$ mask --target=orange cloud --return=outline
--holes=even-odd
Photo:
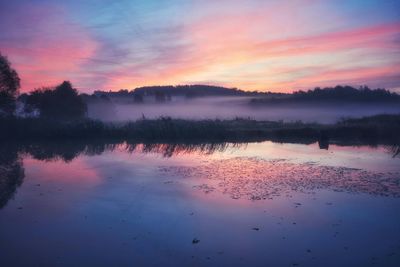
[[[313,74],[305,76],[294,81],[285,83],[281,83],[278,85],[288,88],[297,88],[304,89],[319,86],[330,86],[338,84],[338,79],[340,84],[357,85],[362,85],[366,84],[377,87],[382,87],[387,86],[393,88],[398,80],[398,75],[400,72],[400,63],[388,66],[366,67],[361,68],[335,69],[322,70],[320,71],[316,70]]]
[[[66,79],[70,79],[77,88],[90,91],[98,89],[113,90],[148,85],[195,83],[209,83],[251,90],[291,90],[313,86],[318,81],[333,84],[358,81],[363,84],[372,81],[371,74],[378,84],[400,89],[400,74],[397,67],[400,63],[398,39],[400,35],[400,22],[383,23],[377,26],[376,21],[367,24],[353,23],[347,16],[329,9],[319,1],[304,0],[300,2],[277,1],[273,2],[214,1],[210,2],[194,1],[189,4],[191,12],[173,20],[176,25],[157,25],[135,18],[121,18],[122,24],[114,20],[96,25],[83,26],[87,20],[76,22],[71,17],[71,12],[55,5],[31,5],[20,10],[6,13],[7,18],[2,20],[17,23],[14,31],[3,31],[7,36],[0,38],[0,50],[8,55],[22,78],[23,90],[27,91],[40,86],[56,84]],[[333,23],[318,23],[322,16]],[[164,19],[157,16],[153,19],[159,24]],[[353,78],[343,70],[351,69]],[[365,69],[374,70],[370,75]]]
[[[319,85],[318,83],[333,85],[337,83],[358,82],[364,84],[374,78],[394,76],[400,72],[398,65],[393,65],[391,54],[400,52],[399,47],[392,43],[389,39],[400,33],[400,23],[389,24],[302,37],[296,37],[266,41],[258,43],[240,35],[226,35],[221,33],[229,33],[236,28],[239,33],[247,31],[239,26],[239,25],[230,25],[215,31],[211,31],[210,35],[202,35],[199,41],[195,38],[194,48],[190,54],[185,55],[188,59],[176,64],[152,77],[144,77],[140,80],[135,81],[131,84],[148,84],[183,83],[192,81],[211,80],[220,80],[220,84],[240,87],[244,85],[244,89],[261,90],[271,89],[280,90],[284,89],[289,90]],[[256,66],[254,68],[255,75],[251,75],[247,81],[239,81],[233,77],[241,76],[241,73],[237,73],[232,69],[247,66],[252,68],[252,64],[256,65],[259,61],[272,61],[289,66],[293,65],[299,57],[312,59],[317,56],[322,56],[335,59],[335,55],[343,51],[351,51],[350,57],[360,60],[361,67],[343,71],[334,70],[350,64],[346,61],[337,62],[338,66],[328,66],[321,64],[314,66],[315,75],[307,76],[310,78],[300,78],[295,81],[284,79],[272,83],[268,80],[280,73],[275,73],[274,66],[267,68],[261,69]],[[367,63],[362,63],[368,59],[374,59],[374,53],[388,58],[389,63],[382,66],[371,66]],[[230,80],[223,79],[216,70],[225,69]],[[194,31],[199,33],[202,26],[196,25]],[[302,67],[299,67],[296,71],[301,71]],[[285,71],[289,73],[290,67]],[[303,68],[308,68],[305,63]],[[128,82],[126,79],[121,82]]]

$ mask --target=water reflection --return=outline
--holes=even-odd
[[[116,143],[99,141],[73,141],[51,142],[39,142],[33,143],[19,144],[18,149],[19,153],[26,154],[31,156],[36,159],[45,161],[62,160],[65,162],[69,162],[80,155],[86,155],[88,156],[99,155],[107,151],[111,151],[115,149],[120,143]]]
[[[223,152],[230,148],[237,148],[245,146],[247,144],[237,143],[203,143],[181,144],[153,144],[150,143],[146,144],[127,144],[126,148],[129,152],[148,153],[157,153],[161,154],[165,157],[170,157],[183,154],[188,154],[195,153],[208,155],[212,154],[216,152]]]
[[[391,154],[393,158],[398,157],[400,157],[400,146],[398,145],[394,145],[392,146],[387,146],[387,150],[389,154],[390,153]]]
[[[319,187],[339,190],[361,192],[384,195],[399,196],[400,190],[397,181],[397,176],[367,173],[362,171],[343,168],[317,167],[312,164],[296,164],[280,161],[273,161],[267,162],[242,158],[241,160],[215,161],[213,165],[186,169],[178,167],[162,170],[184,176],[207,176],[212,180],[218,181],[224,179],[218,185],[223,186],[222,191],[228,193],[235,199],[245,195],[251,199],[265,199],[289,189],[314,189]],[[189,154],[210,155],[217,152],[222,153],[230,149],[243,149],[248,145],[244,143],[151,143],[113,142],[109,140],[79,141],[74,140],[59,142],[45,142],[10,144],[0,145],[0,208],[4,207],[13,196],[17,189],[22,184],[24,177],[24,170],[21,157],[28,156],[41,161],[56,161],[60,160],[68,163],[80,155],[89,156],[100,155],[107,151],[111,152],[117,150],[129,153],[155,153],[167,158],[179,155]],[[393,157],[400,157],[400,146],[393,146],[385,146],[386,151]],[[329,140],[321,139],[318,143],[318,147],[325,150],[329,149]],[[213,186],[204,184],[197,187],[209,192],[214,190]],[[381,179],[386,179],[386,184],[380,184]],[[268,170],[268,176],[261,170]],[[282,183],[286,183],[286,188],[282,187]]]
[[[99,155],[107,151],[112,151],[119,149],[131,153],[157,153],[163,155],[163,157],[171,157],[175,155],[195,153],[204,154],[211,154],[217,151],[222,152],[231,147],[237,147],[245,145],[243,144],[215,143],[200,143],[178,144],[174,143],[168,144],[155,144],[151,143],[143,144],[124,142],[123,143],[98,140],[90,141],[83,141],[44,142],[14,144],[13,143],[0,145],[0,209],[6,206],[7,202],[13,197],[18,187],[22,184],[24,177],[24,170],[21,157],[28,156],[41,161],[62,161],[68,163],[80,155],[90,156]]]
[[[18,152],[30,155],[35,159],[48,161],[53,160],[61,160],[68,162],[81,155],[93,156],[94,155],[99,155],[107,151],[113,151],[116,149],[122,150],[131,153],[156,153],[161,154],[165,157],[171,157],[175,155],[196,153],[203,154],[212,154],[216,152],[222,152],[232,147],[241,147],[247,145],[244,143],[143,143],[117,142],[113,143],[109,141],[100,141],[98,140],[94,142],[83,141],[57,142],[46,142],[23,144],[17,145]]]
[[[330,145],[329,150],[319,149],[320,145],[284,144],[268,142],[243,144],[219,143],[197,143],[165,144],[97,141],[87,142],[44,142],[0,145],[0,248],[3,266],[108,266],[113,263],[120,266],[264,266],[269,263],[273,266],[351,266],[367,266],[371,257],[379,258],[378,266],[398,266],[399,254],[398,242],[400,235],[398,229],[400,192],[398,159],[390,156],[398,155],[396,147],[344,147]],[[363,168],[370,165],[374,168]]]
[[[93,156],[94,155],[99,155],[107,151],[113,151],[117,149],[131,153],[155,153],[160,154],[164,157],[170,157],[183,154],[191,154],[193,153],[209,155],[218,152],[223,152],[231,148],[245,148],[249,143],[231,143],[227,142],[215,143],[138,143],[126,141],[122,142],[109,140],[96,140],[92,141],[86,140],[82,141],[72,140],[74,141],[52,142],[41,142],[9,145],[7,149],[14,149],[13,154],[25,154],[30,155],[35,159],[48,161],[55,160],[61,160],[68,162],[81,155]],[[398,157],[400,153],[400,145],[385,145],[387,153],[392,155],[392,157]],[[322,138],[318,141],[319,149],[329,150],[329,140]],[[360,144],[348,143],[340,143],[335,145],[346,147],[361,146]],[[308,145],[313,144],[313,142],[300,142],[302,144]],[[375,144],[367,147],[376,148],[379,146]],[[300,143],[294,142],[296,144]]]
[[[15,193],[18,187],[22,184],[24,177],[24,169],[20,158],[17,150],[14,145],[4,144],[0,146],[0,209],[6,205],[9,199],[11,199]]]
[[[294,163],[284,159],[272,160],[267,160],[254,157],[254,158],[237,157],[237,158],[218,160],[196,166],[177,166],[161,167],[160,171],[164,173],[185,178],[197,178],[200,184],[195,187],[207,194],[216,190],[228,195],[234,199],[244,198],[251,200],[271,199],[280,196],[289,196],[294,192],[299,192],[309,194],[314,192],[319,189],[327,189],[338,192],[361,193],[384,196],[396,197],[400,197],[399,172],[373,172],[354,168],[318,165],[314,163]]]

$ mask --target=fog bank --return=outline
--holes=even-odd
[[[377,104],[371,103],[366,104],[354,103],[312,103],[284,104],[256,106],[249,104],[250,97],[209,97],[205,98],[185,99],[175,99],[171,102],[159,103],[126,103],[122,104],[111,100],[111,104],[103,103],[88,103],[88,113],[89,117],[106,121],[122,121],[135,120],[143,118],[152,119],[158,118],[162,116],[167,117],[196,120],[207,119],[221,119],[248,118],[259,120],[282,120],[286,122],[295,121],[326,123],[333,123],[343,118],[369,116],[379,114],[400,114],[400,105],[392,103],[388,104],[382,103]]]

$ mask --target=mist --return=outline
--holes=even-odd
[[[160,117],[167,117],[192,120],[249,118],[257,120],[265,120],[290,122],[294,121],[313,122],[328,124],[329,123],[334,123],[341,119],[346,118],[369,116],[380,114],[400,114],[400,105],[395,103],[325,103],[321,104],[315,103],[296,103],[268,105],[253,105],[249,104],[251,97],[235,97],[206,97],[190,99],[184,98],[174,98],[171,102],[159,103],[155,102],[149,103],[122,103],[114,99],[109,103],[88,103],[88,117],[95,119],[99,119],[105,121],[131,121],[144,118],[149,119],[156,119]]]

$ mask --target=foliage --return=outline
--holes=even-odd
[[[322,89],[318,87],[312,90],[304,91],[297,91],[291,94],[286,94],[284,95],[266,98],[256,98],[251,100],[251,103],[256,104],[269,103],[267,104],[282,103],[318,103],[323,102],[342,103],[346,102],[353,103],[400,103],[400,95],[382,88],[372,89],[366,86],[363,86],[358,89],[350,86],[341,86],[339,85],[335,87],[328,87]]]
[[[195,97],[216,96],[250,96],[267,95],[271,93],[255,92],[256,91],[251,92],[237,89],[238,88],[228,88],[219,86],[203,85],[178,85],[176,86],[152,86],[140,87],[135,89],[131,91],[126,90],[126,89],[115,92],[95,91],[95,94],[100,95],[106,95],[110,97],[119,97],[124,98],[135,97],[139,99],[145,96],[154,96],[158,102],[163,102],[169,98],[173,96],[181,96],[189,98]],[[137,102],[142,102],[140,101],[134,101]]]
[[[119,141],[146,142],[180,142],[184,141],[197,142],[249,142],[270,140],[277,142],[310,143],[321,141],[327,142],[334,140],[341,143],[364,144],[400,144],[400,115],[380,115],[358,119],[350,119],[331,125],[325,125],[297,122],[287,123],[280,121],[258,121],[246,119],[224,120],[206,120],[194,121],[178,119],[164,118],[153,120],[144,119],[126,123],[105,123],[88,119],[69,121],[53,120],[41,118],[6,118],[0,119],[0,124],[9,126],[4,130],[0,132],[0,139],[7,140],[12,139],[25,140],[66,140],[70,139],[81,140],[106,138]]]
[[[14,113],[16,105],[15,104],[16,98],[19,92],[20,84],[20,79],[16,71],[12,68],[10,63],[7,58],[0,53],[0,114],[2,113],[7,115],[11,115]]]
[[[83,100],[78,94],[78,91],[72,87],[71,83],[65,80],[63,83],[53,89],[51,88],[45,88],[36,90],[32,92],[27,96],[26,101],[26,110],[30,111],[34,109],[38,109],[41,117],[48,118],[68,120],[82,118],[86,115],[87,109],[86,103]]]

